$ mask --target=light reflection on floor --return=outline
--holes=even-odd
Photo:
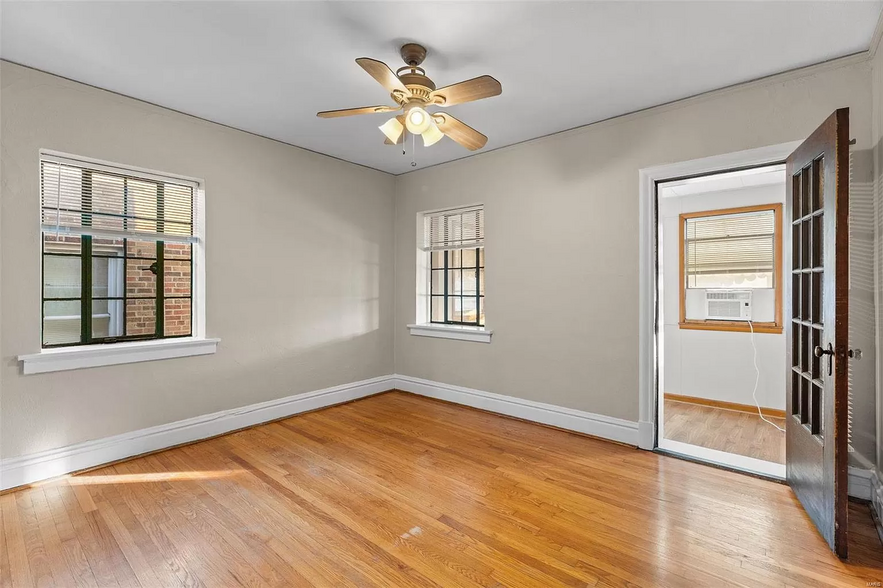
[[[72,486],[80,486],[112,484],[153,483],[157,482],[180,481],[201,480],[233,477],[246,471],[241,469],[233,469],[231,470],[196,471],[146,473],[140,474],[126,474],[100,475],[81,474],[65,478],[65,482]]]

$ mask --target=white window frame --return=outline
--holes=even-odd
[[[410,334],[415,336],[470,341],[475,342],[490,343],[493,333],[487,326],[487,318],[484,326],[456,325],[449,325],[430,322],[430,280],[431,252],[422,248],[422,241],[424,237],[426,217],[444,211],[456,209],[483,206],[480,202],[468,205],[442,208],[419,212],[416,216],[416,233],[418,237],[416,245],[416,290],[415,323],[406,325]],[[485,261],[488,255],[485,251]]]
[[[194,233],[192,261],[193,265],[191,336],[175,338],[50,348],[35,353],[18,356],[24,374],[33,374],[138,362],[211,354],[215,353],[220,339],[206,337],[205,220],[205,196],[204,181],[200,179],[49,150],[40,149],[38,162],[49,160],[114,173],[120,173],[152,180],[180,183],[193,187],[194,207]],[[37,198],[37,222],[42,236],[41,211],[41,201]],[[43,251],[39,247],[36,253],[36,263],[42,268],[41,256]],[[38,323],[35,327],[41,333],[42,325]],[[44,281],[41,269],[40,284]],[[42,304],[42,295],[37,302]]]

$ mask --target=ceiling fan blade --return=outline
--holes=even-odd
[[[435,90],[430,95],[430,99],[438,98],[439,100],[434,102],[440,106],[449,106],[478,100],[494,96],[500,95],[502,91],[501,83],[491,76],[485,75]]]
[[[481,133],[455,118],[445,113],[434,113],[433,117],[439,129],[446,135],[461,145],[472,151],[480,149],[487,143],[488,138]]]
[[[364,57],[356,59],[356,62],[370,75],[391,93],[395,91],[401,92],[410,97],[411,93],[391,69],[383,62],[369,58]]]
[[[375,106],[345,109],[319,112],[316,116],[323,118],[332,118],[357,115],[377,113],[392,112],[399,110],[401,107],[382,106]]]

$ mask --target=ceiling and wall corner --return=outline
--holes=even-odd
[[[331,120],[316,119],[316,111],[385,103],[389,97],[353,60],[361,55],[383,60],[394,68],[402,64],[397,50],[403,42],[416,41],[428,46],[427,73],[441,86],[488,73],[503,82],[502,96],[450,108],[450,113],[489,136],[490,142],[480,153],[729,86],[848,55],[866,54],[883,1],[867,2],[801,2],[797,11],[792,3],[748,2],[512,2],[502,11],[498,2],[426,2],[414,3],[274,2],[62,3],[4,2],[0,36],[0,57],[12,61],[226,125],[395,174],[411,171],[410,154],[404,157],[398,148],[384,146],[377,127],[388,118],[381,114]],[[418,169],[469,156],[469,152],[447,139],[417,152]]]
[[[875,58],[883,43],[883,11],[881,11],[878,17],[877,23],[875,27],[873,35],[870,42],[868,52],[869,58]]]

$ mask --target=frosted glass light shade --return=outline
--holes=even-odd
[[[395,117],[390,119],[385,123],[379,127],[378,127],[393,144],[397,144],[404,130],[404,127]]]
[[[428,113],[423,109],[419,107],[415,107],[408,111],[405,126],[407,127],[408,131],[416,135],[421,134],[433,123]]]
[[[423,142],[425,147],[431,146],[443,138],[444,135],[433,121],[428,128],[422,133]]]

